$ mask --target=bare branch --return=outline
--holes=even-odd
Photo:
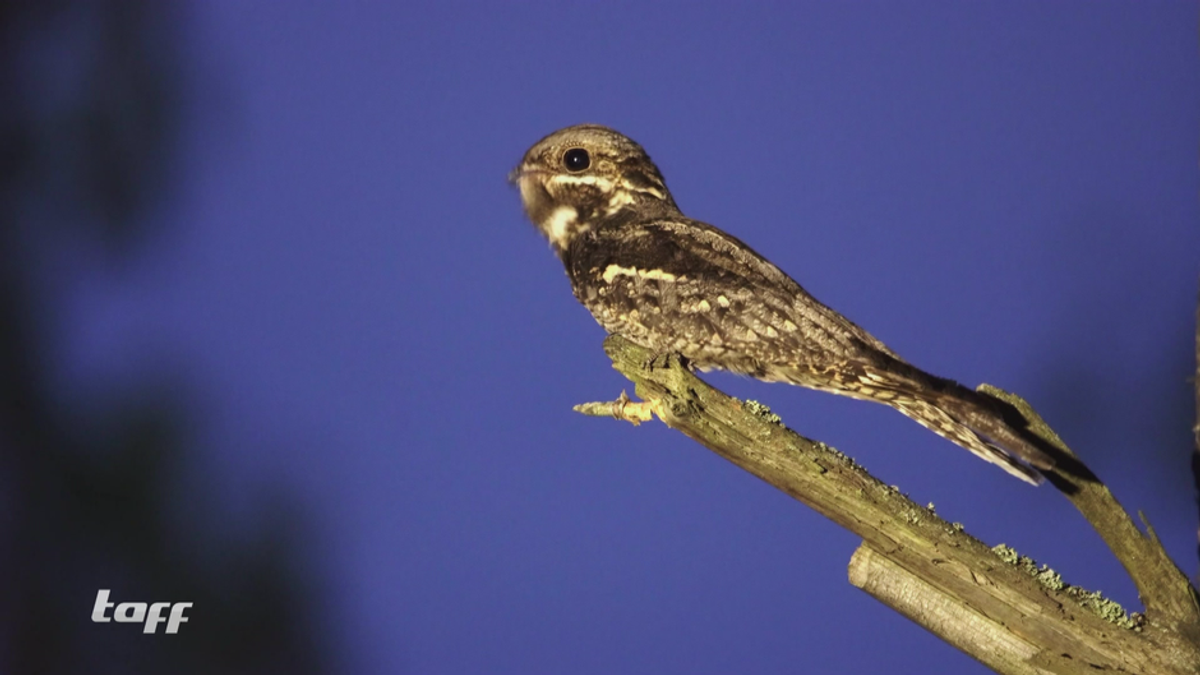
[[[1200,626],[1200,607],[1195,590],[1185,575],[1170,558],[1147,522],[1147,533],[1143,534],[1108,489],[1078,458],[1036,412],[1020,397],[985,385],[981,390],[1016,407],[1030,424],[1030,430],[1066,456],[1071,462],[1061,462],[1056,472],[1047,474],[1049,480],[1072,502],[1104,540],[1134,582],[1146,610],[1147,618],[1159,624],[1178,624],[1182,626]]]
[[[1053,583],[1005,560],[979,541],[874,478],[844,454],[787,430],[775,417],[711,388],[670,357],[665,367],[645,368],[651,353],[619,337],[609,337],[604,346],[616,369],[636,384],[637,393],[662,421],[865,539],[849,568],[852,582],[998,672],[1006,673],[1096,673],[1098,669],[1132,673],[1194,675],[1200,660],[1200,642],[1196,623],[1187,623],[1187,602],[1172,594],[1183,592],[1158,560],[1153,539],[1142,536],[1123,511],[1119,511],[1137,536],[1127,533],[1121,519],[1107,514],[1092,521],[1107,541],[1110,526],[1122,534],[1116,538],[1133,554],[1145,555],[1150,572],[1137,571],[1155,602],[1155,614],[1133,629],[1106,620],[1061,581]],[[1093,516],[1109,508],[1121,509],[1110,497],[1085,502]],[[1184,597],[1195,598],[1190,585]]]

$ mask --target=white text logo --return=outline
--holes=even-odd
[[[112,617],[106,616],[108,609],[115,607],[113,602],[108,602],[110,589],[101,589],[97,594],[92,614],[92,622],[103,623],[114,620],[121,623],[145,623],[144,633],[151,634],[156,632],[158,624],[166,620],[167,624],[165,632],[172,635],[178,632],[180,624],[189,621],[184,615],[184,610],[192,606],[192,602],[180,603],[157,602],[148,605],[143,602],[126,602],[117,604]],[[163,611],[170,607],[169,618],[164,620]]]

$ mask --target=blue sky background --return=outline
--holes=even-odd
[[[191,382],[196,424],[186,483],[215,495],[192,508],[223,530],[251,530],[266,495],[284,492],[299,500],[311,534],[301,554],[320,582],[323,628],[347,673],[986,672],[982,667],[846,583],[846,566],[856,538],[660,424],[634,427],[572,414],[571,404],[611,398],[627,386],[600,350],[603,332],[573,299],[559,262],[529,223],[505,177],[530,144],[559,127],[586,121],[612,125],[645,145],[685,213],[733,232],[916,365],[972,385],[984,380],[1025,395],[1130,508],[1144,511],[1181,567],[1196,573],[1196,512],[1189,474],[1192,344],[1199,264],[1197,5],[1185,2],[1078,2],[1072,2],[636,3],[247,3],[199,2],[186,15],[187,56],[205,75],[191,95],[173,197],[153,216],[165,224],[126,271],[85,275],[63,293],[62,379],[78,397],[130,383],[149,368],[171,368]],[[1136,610],[1135,590],[1095,534],[1060,494],[1022,484],[884,407],[718,375],[708,379],[730,393],[768,402],[798,432],[831,444],[990,544],[1006,543]]]

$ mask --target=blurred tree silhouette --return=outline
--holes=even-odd
[[[155,0],[0,3],[0,245],[0,539],[0,569],[6,582],[0,591],[0,673],[191,672],[319,672],[327,667],[311,592],[296,561],[297,515],[279,498],[254,542],[238,544],[202,528],[204,496],[190,491],[188,509],[179,498],[187,420],[179,377],[143,383],[133,395],[71,405],[55,388],[56,347],[72,329],[56,311],[64,275],[88,273],[64,266],[66,250],[120,265],[155,222],[146,214],[169,187],[187,80],[179,49],[179,8]],[[194,602],[178,635],[142,635],[140,626],[89,621],[93,603],[99,588],[111,588],[113,601]]]

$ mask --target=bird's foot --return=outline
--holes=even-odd
[[[653,371],[657,368],[669,368],[673,359],[686,369],[691,370],[689,363],[686,357],[679,353],[671,350],[660,350],[653,353],[643,364],[643,368],[649,371]]]

